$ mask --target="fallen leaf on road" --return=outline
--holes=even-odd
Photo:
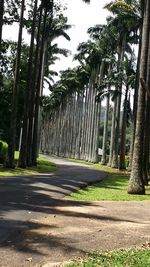
[[[32,261],[32,257],[29,258],[25,260],[27,260],[27,261],[31,262]]]

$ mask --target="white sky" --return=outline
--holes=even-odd
[[[55,65],[53,67],[56,71],[70,67],[72,67],[77,63],[73,62],[72,63],[72,58],[75,53],[76,53],[76,49],[79,43],[87,40],[88,39],[87,30],[88,28],[93,26],[97,24],[104,24],[106,21],[106,17],[108,14],[108,12],[102,8],[106,5],[105,4],[110,2],[110,0],[91,0],[91,3],[89,4],[84,3],[82,0],[62,0],[63,3],[66,3],[67,7],[67,9],[65,13],[68,18],[68,23],[72,25],[75,25],[66,33],[68,33],[72,41],[68,41],[63,38],[59,38],[58,43],[59,41],[59,46],[63,48],[66,48],[72,51],[72,55],[67,58],[61,56],[61,60],[57,61]]]

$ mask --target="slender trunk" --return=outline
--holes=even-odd
[[[0,0],[0,55],[1,53],[1,48],[2,34],[3,20],[4,6],[4,0]]]
[[[37,85],[38,75],[38,66],[39,62],[40,44],[41,30],[42,18],[42,13],[43,9],[41,5],[40,7],[40,12],[38,24],[37,42],[36,45],[35,57],[34,66],[33,81],[31,85],[31,100],[29,104],[29,122],[28,129],[27,146],[27,161],[28,165],[32,165],[32,152],[33,134],[34,117],[35,103],[35,93]]]
[[[29,108],[28,102],[29,104],[31,101],[31,86],[32,82],[33,66],[33,56],[34,46],[35,28],[36,17],[37,7],[37,0],[35,0],[34,7],[33,17],[32,26],[31,36],[30,47],[29,55],[28,68],[27,83],[26,96],[24,108],[23,128],[22,138],[20,154],[19,159],[19,167],[23,167],[24,168],[26,167],[27,159],[27,145],[28,127]]]
[[[40,98],[41,80],[42,76],[43,58],[45,35],[46,26],[47,12],[47,7],[45,10],[43,26],[42,39],[40,51],[40,59],[39,63],[38,78],[36,93],[35,101],[35,105],[34,122],[33,136],[32,153],[32,163],[33,165],[37,165],[37,161],[38,143],[38,135],[39,123],[38,125],[39,119],[39,112]]]
[[[98,152],[99,146],[100,129],[100,123],[101,107],[101,101],[96,104],[95,112],[96,116],[95,121],[96,124],[94,134],[95,132],[95,141],[93,145],[93,150],[94,148],[93,155],[93,159],[95,155],[95,162],[98,162],[99,160]],[[105,61],[102,61],[100,67],[100,71],[98,72],[100,72],[99,76],[98,85],[101,85],[104,77],[104,75]]]
[[[81,140],[82,136],[81,138],[82,125],[82,121],[83,105],[83,93],[78,93],[78,120],[77,131],[76,146],[75,159],[80,159],[80,154]]]
[[[150,127],[150,98],[147,97],[146,100],[146,108],[145,121],[144,138],[143,156],[143,180],[145,185],[148,185],[148,177],[149,161],[149,149],[150,141],[149,137]]]
[[[85,158],[88,162],[89,160],[89,154],[90,140],[91,142],[90,137],[90,135],[92,130],[91,127],[92,112],[92,108],[93,92],[94,88],[93,87],[95,75],[95,70],[91,78],[89,89],[89,94],[88,107],[88,111],[87,115],[88,113],[87,121],[86,136],[86,140],[85,155],[86,158]]]
[[[140,66],[141,50],[141,39],[140,37],[140,42],[139,46],[138,57],[137,64],[136,75],[135,88],[134,97],[133,112],[133,116],[132,131],[131,138],[130,149],[130,153],[129,162],[128,171],[131,171],[132,165],[133,154],[134,146],[135,133],[136,125],[137,106],[138,99],[139,83]]]
[[[85,101],[84,108],[84,112],[83,116],[84,120],[83,121],[83,125],[82,130],[83,128],[82,142],[81,147],[82,151],[82,155],[81,159],[85,160],[85,156],[86,140],[87,125],[88,115],[87,117],[88,113],[88,105],[89,93],[89,89],[87,86],[86,91]]]
[[[127,101],[129,88],[127,84],[126,90],[124,104],[123,114],[122,121],[121,137],[120,144],[120,154],[119,169],[126,169],[125,157],[125,153],[126,135],[127,117]]]
[[[149,94],[147,92],[146,97],[146,99],[145,104],[146,102],[145,115],[144,132],[144,137],[143,154],[143,180],[146,186],[147,184],[148,186],[148,173],[149,155],[149,140],[150,122],[150,93]],[[149,35],[149,44],[148,57],[147,68],[146,85],[147,89],[150,92],[150,33]]]
[[[111,132],[110,148],[109,160],[108,165],[110,167],[111,167],[113,158],[114,143],[115,135],[115,125],[116,109],[116,98],[114,101],[112,116],[112,119]]]
[[[119,142],[120,124],[120,115],[121,103],[122,85],[122,81],[120,81],[120,83],[117,87],[117,88],[119,95],[117,97],[116,117],[115,120],[115,134],[114,145],[113,156],[112,163],[111,167],[116,168],[118,168],[118,158]],[[118,71],[121,71],[121,66],[124,59],[124,55],[126,46],[126,34],[125,34],[122,41],[122,45],[119,47],[118,52]]]
[[[95,118],[96,102],[95,100],[96,96],[96,89],[93,85],[92,103],[91,116],[90,132],[90,136],[89,149],[89,161],[92,162],[93,162],[93,144],[95,141],[94,135],[95,127],[94,122],[95,124]]]
[[[128,187],[128,193],[131,194],[145,194],[145,190],[143,180],[143,171],[142,167],[143,163],[143,141],[144,123],[145,101],[145,92],[143,86],[143,81],[146,81],[147,60],[148,56],[149,40],[150,18],[150,2],[146,0],[144,8],[144,19],[143,23],[142,40],[141,60],[140,67],[140,79],[139,94],[138,101],[137,116],[136,129],[135,136],[134,149],[133,156],[132,169]]]
[[[102,155],[101,164],[106,165],[107,161],[106,157],[107,155],[107,145],[108,129],[108,123],[109,113],[109,109],[110,97],[108,94],[106,101],[106,109],[105,114],[104,125],[103,140],[102,151]]]
[[[23,21],[25,5],[25,0],[22,0],[21,11],[19,29],[18,39],[17,52],[16,62],[15,71],[14,82],[12,100],[11,121],[10,124],[10,134],[8,148],[8,159],[7,166],[10,168],[14,168],[15,164],[14,159],[14,155],[16,143],[16,133],[17,115],[18,96],[18,89],[19,77],[20,63],[21,51],[22,37],[23,25]]]
[[[95,111],[94,122],[95,120],[94,129],[94,136],[93,149],[93,153],[92,162],[98,162],[99,160],[98,151],[99,147],[99,143],[100,129],[100,125],[101,109],[101,102],[97,102],[99,103],[96,103]]]
[[[83,161],[84,157],[84,148],[85,138],[86,120],[87,103],[88,90],[87,86],[84,93],[85,95],[83,99],[83,111],[82,122],[81,137],[81,144],[80,159],[82,159]]]

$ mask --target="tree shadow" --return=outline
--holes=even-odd
[[[103,221],[112,221],[114,222],[125,221],[133,223],[137,223],[137,220],[125,220],[119,217],[111,216],[105,216],[102,214],[93,214],[83,213],[74,209],[70,210],[71,207],[85,207],[90,206],[96,207],[98,203],[81,201],[70,201],[63,198],[66,196],[82,187],[86,187],[90,183],[94,183],[100,180],[107,175],[99,171],[88,168],[87,167],[62,165],[60,169],[53,174],[47,175],[37,175],[28,177],[28,176],[0,178],[0,248],[6,248],[11,247],[12,250],[24,253],[31,253],[44,256],[46,254],[41,251],[40,247],[46,246],[50,249],[58,248],[63,251],[70,251],[74,252],[79,251],[73,244],[70,244],[70,241],[51,234],[48,235],[43,232],[43,224],[38,222],[38,218],[43,218],[49,215],[56,216],[65,216],[67,224],[67,218],[71,217],[74,218],[89,219]],[[44,228],[48,231],[52,231],[58,227],[53,223],[48,224],[44,223]],[[84,253],[84,248],[79,252]]]

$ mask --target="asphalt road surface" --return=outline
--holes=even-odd
[[[13,242],[18,241],[19,237],[24,230],[29,229],[34,229],[33,219],[39,218],[45,214],[49,213],[51,207],[55,206],[60,204],[61,199],[68,195],[72,192],[76,191],[80,188],[84,187],[88,184],[94,183],[103,179],[106,175],[106,173],[91,168],[87,166],[72,162],[64,159],[52,158],[48,157],[51,161],[55,162],[58,166],[58,170],[53,173],[30,176],[4,177],[0,177],[0,245],[1,247],[5,245],[8,246]]]

